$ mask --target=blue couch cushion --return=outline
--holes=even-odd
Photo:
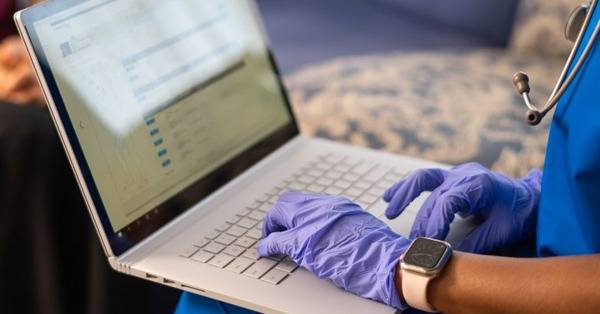
[[[381,5],[387,6],[391,10],[397,10],[405,15],[409,14],[428,23],[436,24],[442,26],[448,27],[458,31],[464,31],[489,40],[500,46],[504,45],[508,42],[519,0],[430,0],[426,1],[420,0],[370,0]]]
[[[443,25],[436,25],[403,13],[396,6],[392,9],[384,1],[391,3],[397,1],[387,0],[258,0],[259,4],[269,36],[272,41],[272,47],[284,73],[288,73],[307,65],[321,62],[344,55],[358,55],[389,52],[401,50],[419,50],[428,49],[437,50],[442,48],[455,47],[465,48],[469,47],[496,46],[493,42],[483,36],[477,36],[459,29],[450,29]],[[442,0],[449,2],[460,2],[465,0]],[[406,0],[397,0],[404,1],[418,3],[418,1]],[[478,0],[486,3],[492,0]]]

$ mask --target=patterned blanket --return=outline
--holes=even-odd
[[[514,72],[523,69],[531,74],[534,98],[544,102],[563,66],[562,60],[514,56],[505,50],[478,50],[469,51],[418,52],[342,58],[304,69],[288,77],[286,81],[302,131],[309,134],[398,153],[453,164],[475,161],[513,176],[524,175],[531,167],[541,167],[543,163],[549,119],[537,127],[528,126],[524,120],[525,108],[521,99],[513,89],[511,79]]]

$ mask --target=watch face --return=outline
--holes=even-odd
[[[440,260],[444,255],[448,247],[445,243],[424,238],[417,238],[406,253],[403,260],[405,263],[416,266],[431,269],[437,266]]]

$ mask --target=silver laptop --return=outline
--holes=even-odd
[[[261,258],[256,253],[263,218],[282,192],[294,190],[347,196],[381,219],[386,206],[380,197],[385,189],[417,168],[445,166],[433,163],[304,136],[300,134],[268,46],[254,1],[240,0],[69,0],[48,2],[17,13],[17,25],[26,43],[53,117],[109,263],[115,271],[262,312],[309,313],[393,313],[393,308],[349,294],[299,268],[284,256]],[[400,234],[407,235],[424,195],[396,220],[386,221]],[[469,228],[465,225],[452,227],[451,240],[462,238]]]

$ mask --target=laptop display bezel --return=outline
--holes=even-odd
[[[60,129],[62,139],[68,143],[77,162],[72,161],[73,166],[80,172],[85,184],[79,184],[86,189],[93,203],[93,208],[98,216],[104,233],[113,255],[119,256],[174,219],[188,210],[204,198],[232,180],[295,137],[300,133],[292,108],[279,71],[273,56],[271,47],[263,31],[263,43],[269,58],[272,70],[277,80],[283,100],[290,116],[290,121],[285,125],[229,161],[208,175],[198,180],[153,210],[147,215],[140,217],[119,232],[113,230],[106,210],[70,118],[36,31],[33,25],[38,21],[85,2],[75,0],[49,1],[35,6],[20,12],[20,19],[29,41],[38,63],[41,76],[47,86],[47,90],[58,115],[55,119],[59,119],[64,127],[64,133]],[[260,17],[256,11],[256,21],[260,24]]]

